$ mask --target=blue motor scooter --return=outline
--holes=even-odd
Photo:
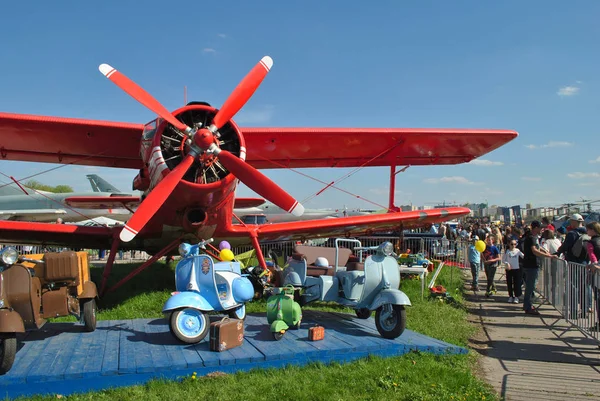
[[[179,248],[179,252],[182,257],[176,267],[175,274],[176,290],[164,305],[163,312],[169,320],[171,333],[181,341],[187,343],[197,343],[203,340],[208,333],[210,323],[208,315],[211,312],[220,312],[228,315],[232,318],[245,319],[246,314],[245,303],[253,298],[254,294],[253,286],[248,278],[241,274],[240,262],[231,261],[214,262],[210,256],[200,253],[200,249],[206,249],[205,246],[213,241],[212,238],[194,245],[182,243]]]

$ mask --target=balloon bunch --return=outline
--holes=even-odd
[[[219,256],[222,261],[232,261],[235,257],[232,251],[231,250],[231,245],[226,241],[222,241],[219,245],[220,252]]]

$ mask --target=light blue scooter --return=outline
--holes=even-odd
[[[284,280],[283,285],[290,285],[301,289],[302,294],[300,298],[302,305],[315,301],[332,301],[354,309],[358,318],[368,319],[374,310],[376,327],[382,337],[392,339],[399,337],[406,328],[406,312],[405,307],[412,305],[406,293],[399,290],[400,280],[400,274],[399,267],[393,253],[393,245],[389,242],[385,242],[376,247],[362,247],[360,241],[352,239],[344,239],[338,238],[335,242],[336,259],[332,274],[315,277],[307,275],[307,260],[291,260],[284,272]],[[362,250],[376,250],[375,255],[368,256],[364,261],[364,270],[347,270],[346,266],[338,266],[339,242],[348,242],[358,244],[353,249],[359,253],[360,262],[362,266]],[[316,250],[324,248],[315,247]]]
[[[195,245],[182,243],[179,248],[179,252],[182,258],[176,266],[175,275],[176,290],[164,305],[163,312],[169,321],[172,334],[181,341],[187,343],[197,343],[203,340],[208,333],[210,324],[208,313],[213,312],[221,312],[227,314],[232,318],[245,319],[246,313],[245,303],[251,300],[255,294],[251,281],[241,273],[240,263],[235,261],[214,263],[211,257],[200,253],[200,249],[205,249],[205,246],[213,241],[212,237]]]

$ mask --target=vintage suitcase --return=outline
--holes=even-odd
[[[325,333],[324,331],[324,327],[320,326],[316,326],[309,328],[309,340],[314,341],[323,340],[324,338]]]
[[[210,323],[210,350],[220,352],[242,345],[244,337],[244,324],[242,320],[225,317],[221,321]]]

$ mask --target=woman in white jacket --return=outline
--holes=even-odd
[[[524,254],[516,247],[517,241],[513,239],[508,243],[508,247],[502,257],[502,261],[505,265],[506,271],[506,277],[509,296],[508,302],[518,304],[519,302],[519,298],[522,294],[522,271],[519,265],[519,258],[523,258]]]

